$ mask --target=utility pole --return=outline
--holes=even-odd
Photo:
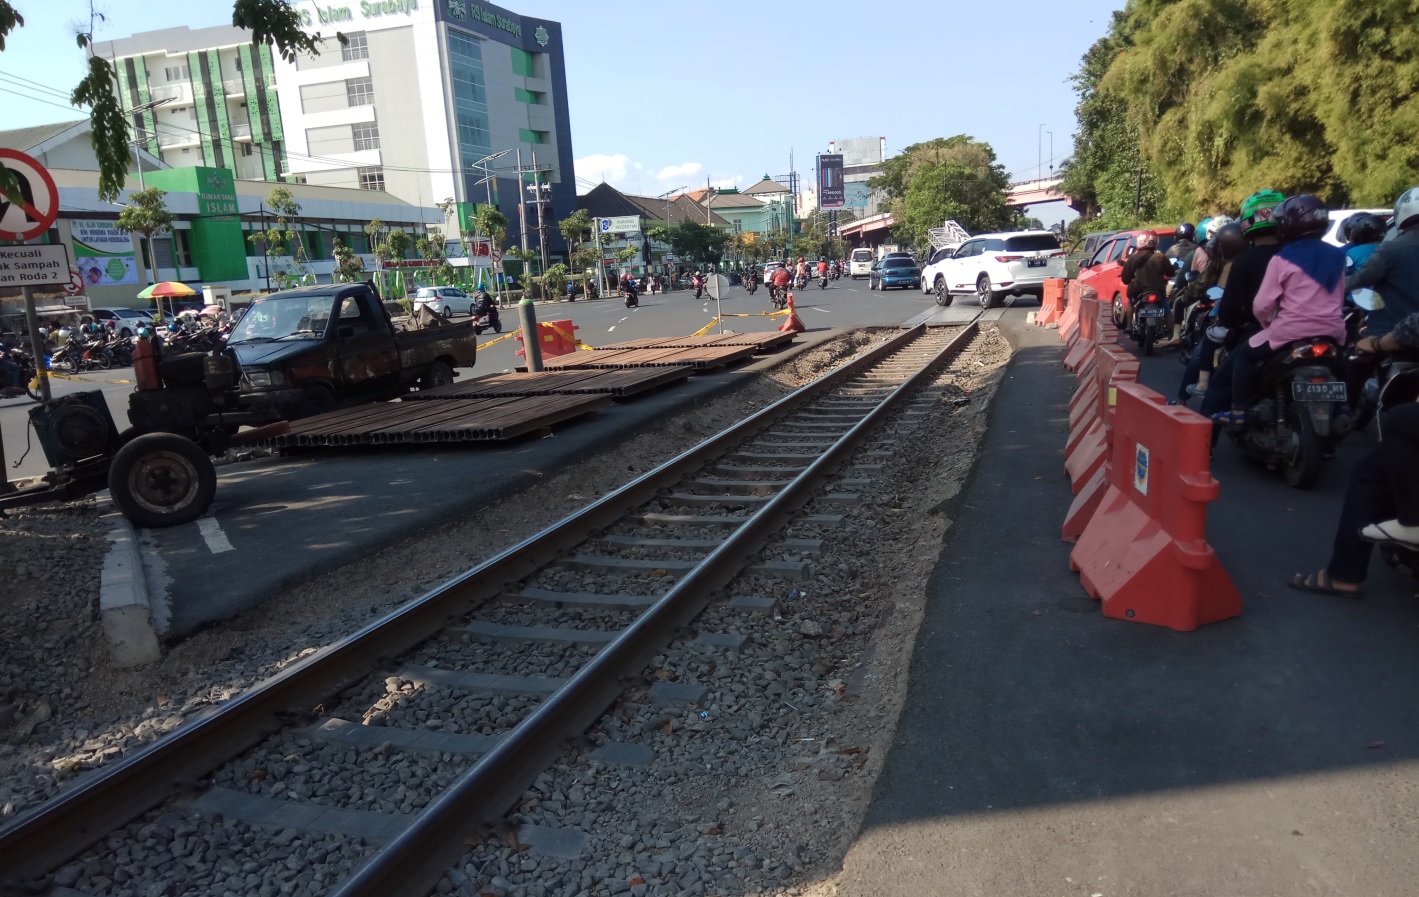
[[[528,247],[526,235],[526,221],[525,200],[526,186],[523,181],[524,170],[520,159],[520,148],[518,148],[516,157],[519,201],[518,207],[519,213],[520,244],[524,265],[526,262],[526,256],[528,252]]]
[[[532,153],[532,166],[534,177],[533,185],[536,198],[538,218],[539,245],[541,261],[541,274],[545,275],[548,267],[548,255],[545,240],[546,234],[544,186],[540,182],[540,171],[537,166],[535,149]],[[545,188],[549,192],[552,186],[548,184]]]
[[[1143,182],[1144,168],[1140,165],[1137,171],[1136,193],[1135,198],[1135,216],[1141,215],[1141,197]]]

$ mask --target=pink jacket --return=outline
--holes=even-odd
[[[1329,292],[1294,264],[1277,255],[1270,262],[1253,303],[1253,313],[1265,327],[1248,341],[1251,346],[1258,347],[1267,342],[1272,349],[1278,349],[1291,341],[1328,336],[1343,344],[1346,334],[1343,312],[1344,278]]]

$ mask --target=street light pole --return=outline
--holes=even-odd
[[[1042,179],[1042,171],[1043,167],[1042,160],[1042,149],[1043,133],[1047,123],[1042,123],[1038,125],[1037,132],[1037,181]]]

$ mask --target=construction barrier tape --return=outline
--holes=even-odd
[[[515,337],[520,331],[518,330],[513,330],[513,331],[478,345],[478,349],[484,349],[497,343]]]
[[[128,379],[102,380],[95,380],[81,376],[64,374],[52,370],[47,372],[48,379],[60,379],[78,382],[105,384],[130,384],[134,381]],[[39,381],[37,376],[31,380],[31,388],[37,389]]]
[[[770,311],[755,313],[723,313],[720,317],[754,317],[758,316],[771,317],[776,317],[790,314],[790,310],[786,309]]]
[[[721,316],[717,316],[711,320],[708,324],[691,334],[692,337],[702,335],[710,330],[721,320]]]

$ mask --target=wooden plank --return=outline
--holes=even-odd
[[[628,397],[690,376],[694,368],[687,365],[653,368],[593,368],[547,371],[536,373],[521,372],[499,374],[408,394],[401,401],[409,402],[462,399],[569,394],[608,394],[619,398]]]
[[[583,395],[578,394],[465,400],[457,399],[422,402],[389,402],[338,411],[294,422],[290,431],[269,441],[275,446],[336,446],[386,444],[446,443],[476,441],[505,440],[591,412],[609,403],[612,397],[605,394]]]

